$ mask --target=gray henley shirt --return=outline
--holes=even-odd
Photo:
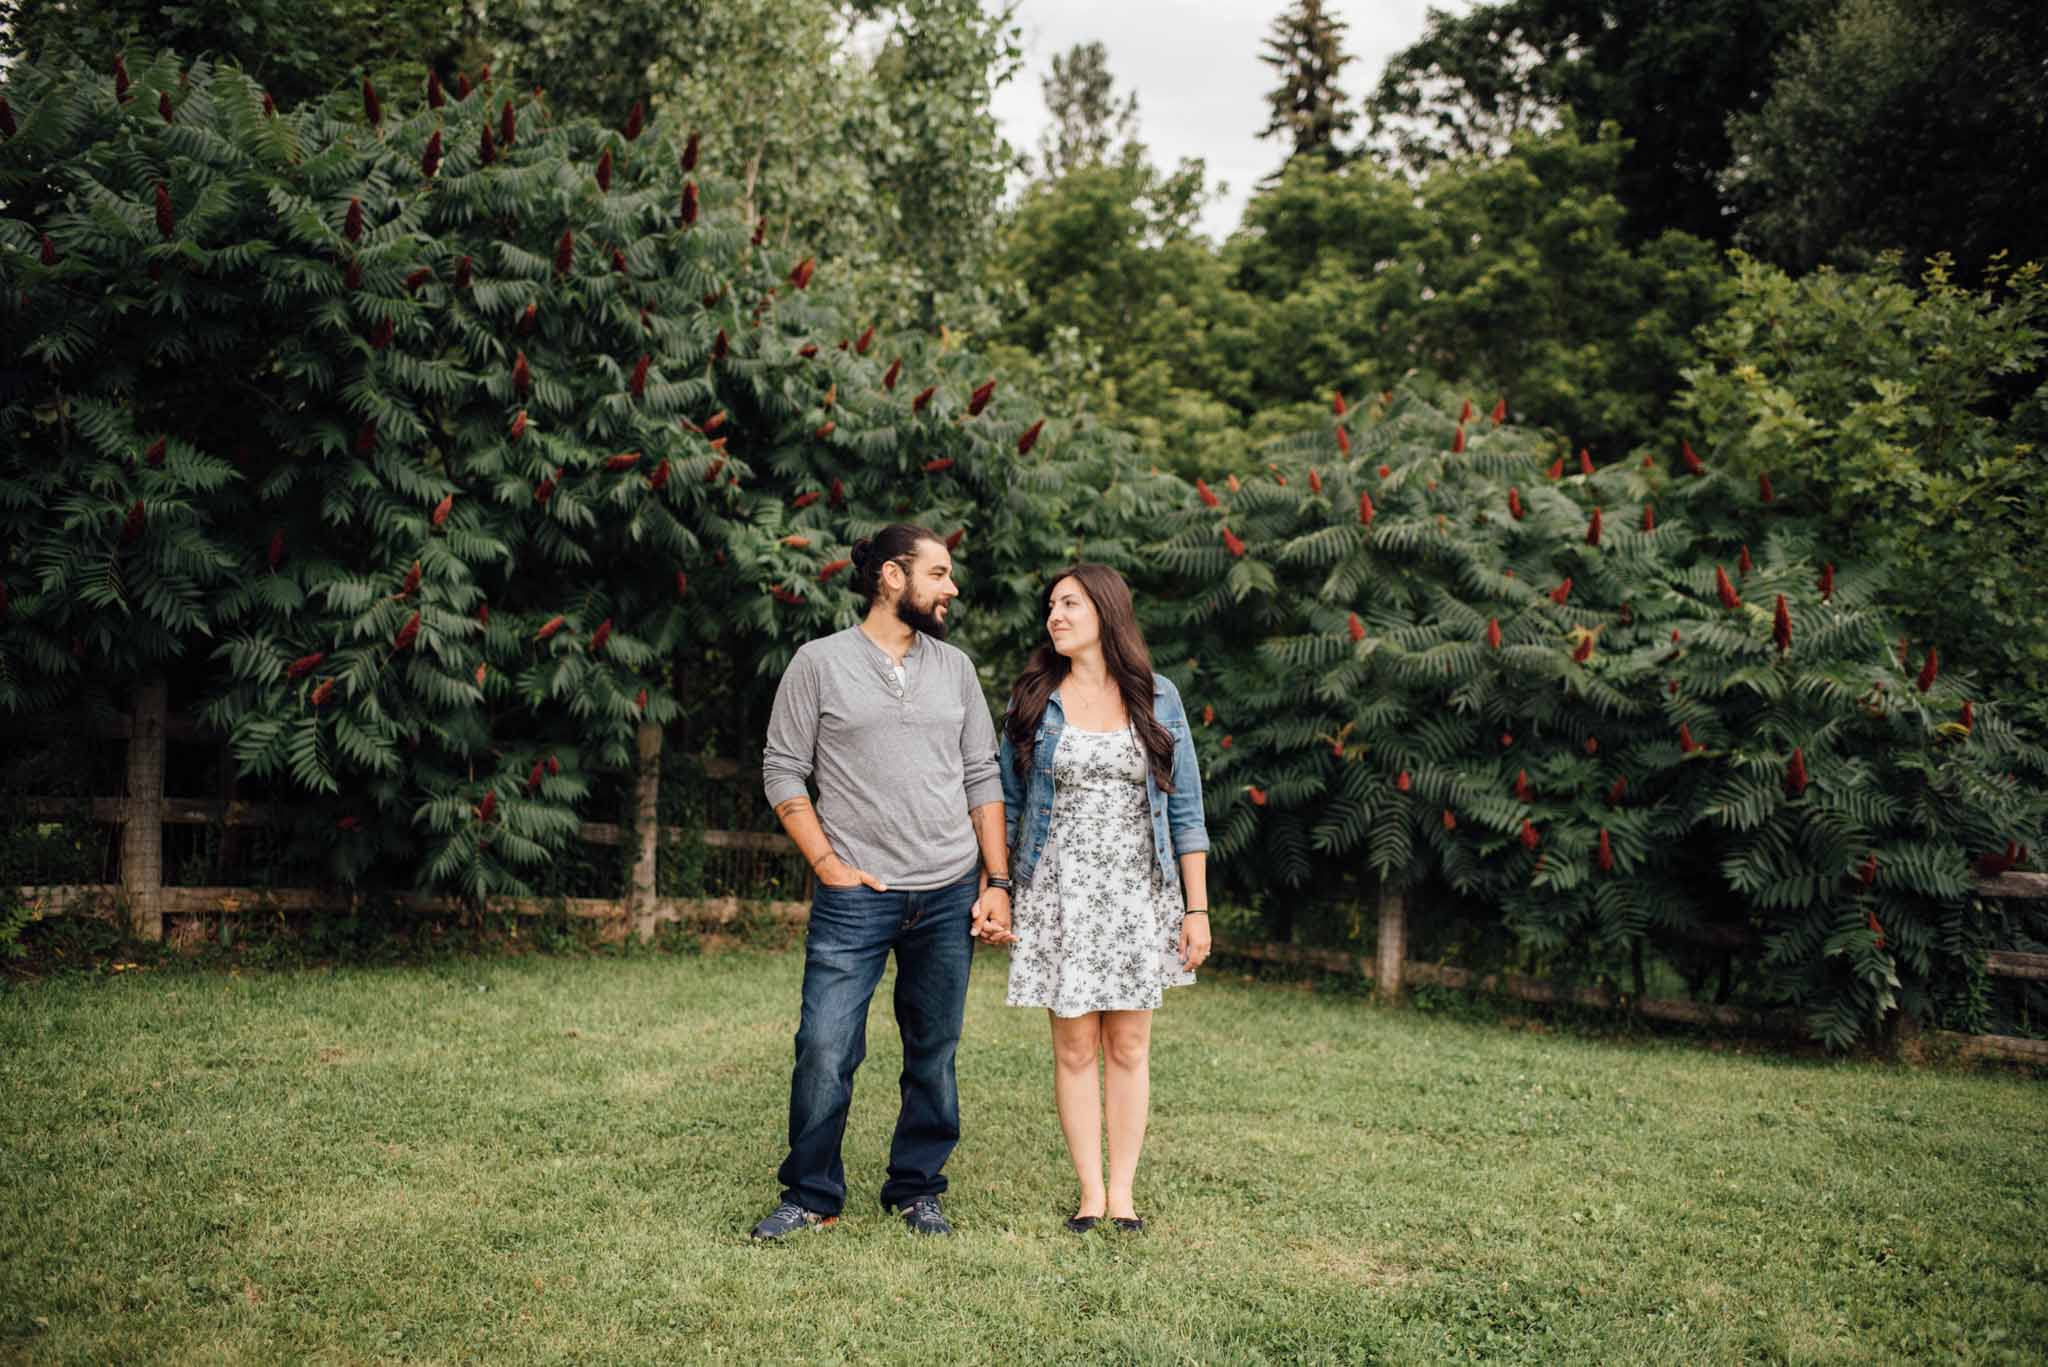
[[[957,648],[917,632],[903,661],[901,681],[889,656],[856,626],[800,646],[777,687],[762,760],[765,796],[772,806],[807,795],[807,779],[816,781],[816,813],[836,855],[896,890],[926,890],[949,885],[974,873],[981,861],[969,811],[1003,799],[994,726],[969,657]]]

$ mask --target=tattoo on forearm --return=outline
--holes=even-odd
[[[786,800],[775,807],[775,813],[778,819],[785,820],[793,813],[799,810],[808,810],[811,805],[807,797],[796,797]]]

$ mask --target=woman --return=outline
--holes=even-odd
[[[1191,984],[1211,944],[1206,885],[1206,835],[1197,760],[1176,686],[1153,671],[1124,579],[1109,567],[1084,563],[1071,568],[1048,589],[1043,607],[1048,639],[1035,650],[1013,690],[1000,746],[1013,880],[1017,881],[1008,1004],[1045,1007],[1051,1016],[1056,1107],[1081,1191],[1069,1229],[1084,1234],[1107,1217],[1121,1230],[1141,1230],[1132,1191],[1149,1112],[1149,1042],[1152,1014],[1167,987]],[[1109,1178],[1104,1184],[1101,1139],[1106,1110]],[[1097,1058],[1103,1061],[1103,1095],[1098,1095]]]

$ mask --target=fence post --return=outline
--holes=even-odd
[[[1388,1000],[1398,999],[1403,990],[1403,967],[1406,955],[1406,902],[1403,890],[1383,883],[1380,890],[1377,909],[1377,943],[1375,992]]]
[[[129,909],[131,933],[140,940],[161,941],[163,934],[161,906],[162,870],[162,820],[167,688],[161,677],[136,687],[126,759],[126,780],[120,858],[121,887]]]
[[[637,729],[637,753],[635,831],[638,847],[631,875],[629,909],[634,933],[643,943],[653,937],[658,863],[660,763],[663,734],[661,727],[652,721],[642,720]]]

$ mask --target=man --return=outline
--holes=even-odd
[[[868,606],[861,624],[801,646],[778,687],[763,755],[765,795],[815,873],[790,1100],[789,1152],[778,1173],[784,1189],[777,1209],[753,1227],[753,1238],[774,1239],[835,1224],[847,1193],[841,1153],[855,1070],[864,1057],[867,1010],[892,948],[899,969],[893,1004],[904,1050],[900,1109],[881,1198],[917,1234],[951,1233],[938,1199],[947,1186],[942,1169],[960,1134],[955,1065],[974,937],[1008,943],[1009,899],[1004,812],[993,725],[970,660],[943,640],[948,607],[958,594],[946,545],[928,529],[896,523],[852,548],[854,585]],[[807,780],[817,783],[816,808],[807,796]]]

